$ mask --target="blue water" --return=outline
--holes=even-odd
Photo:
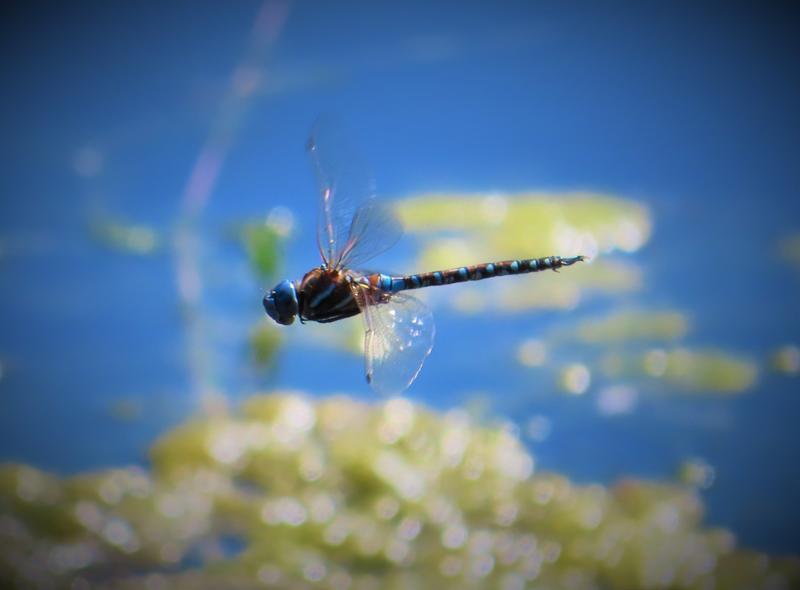
[[[244,264],[241,253],[224,240],[227,223],[262,217],[275,205],[290,207],[297,223],[283,271],[294,278],[316,263],[314,186],[303,151],[304,136],[319,112],[335,112],[348,122],[385,196],[398,197],[426,190],[586,189],[607,191],[647,203],[655,221],[654,237],[634,258],[645,270],[645,289],[629,302],[688,311],[693,321],[688,345],[724,347],[764,361],[774,347],[800,340],[800,317],[796,312],[800,275],[777,257],[777,241],[799,228],[800,73],[792,57],[800,53],[797,15],[780,5],[741,7],[664,3],[465,3],[295,3],[274,9],[287,15],[274,42],[256,60],[271,90],[254,96],[241,110],[226,109],[224,98],[233,70],[248,54],[248,39],[260,4],[180,2],[151,6],[93,3],[5,8],[2,23],[0,197],[0,460],[21,460],[62,472],[142,461],[149,442],[196,407],[187,367],[186,324],[178,306],[174,254],[168,247],[152,257],[135,257],[97,246],[85,228],[96,211],[154,226],[169,237],[181,210],[181,195],[197,156],[216,124],[231,146],[198,228],[204,239],[204,269],[212,278],[203,309],[232,323],[235,333],[260,317],[261,284],[214,284],[214,268]],[[764,373],[754,391],[731,398],[643,396],[633,415],[600,418],[590,398],[558,397],[511,361],[516,341],[573,319],[564,311],[521,319],[471,318],[437,310],[437,348],[409,395],[439,409],[462,403],[474,392],[491,392],[493,413],[524,421],[533,414],[552,419],[553,436],[533,447],[540,465],[581,481],[611,482],[621,476],[667,478],[685,457],[701,456],[716,468],[717,480],[706,494],[710,524],[729,526],[749,546],[783,552],[800,552],[800,514],[794,504],[800,490],[800,446],[793,431],[800,408],[796,379]],[[291,343],[281,351],[278,374],[265,379],[237,368],[244,341],[214,341],[221,360],[212,378],[235,398],[272,384],[370,397],[355,357]],[[122,423],[108,418],[114,400],[132,398],[141,406],[140,419]],[[75,158],[88,147],[103,160],[99,171],[87,178],[75,173]],[[415,245],[409,240],[383,262],[392,269]],[[578,312],[590,316],[604,305],[590,302]]]

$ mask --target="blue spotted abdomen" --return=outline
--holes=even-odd
[[[396,292],[404,290],[486,279],[499,276],[523,274],[545,270],[556,270],[562,267],[571,265],[584,260],[583,256],[564,258],[557,256],[550,256],[544,258],[513,260],[481,264],[425,273],[400,276],[393,276],[382,274],[370,276],[370,282],[376,287],[387,292]]]

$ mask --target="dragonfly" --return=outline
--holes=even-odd
[[[315,123],[307,143],[307,152],[317,180],[319,195],[317,238],[321,265],[308,271],[299,281],[283,280],[262,297],[266,314],[280,325],[291,325],[295,320],[328,323],[359,315],[363,318],[366,380],[375,391],[383,395],[399,395],[413,383],[433,348],[435,327],[431,311],[423,302],[409,294],[411,290],[504,276],[560,269],[584,260],[585,256],[561,257],[557,256],[499,261],[415,274],[397,275],[362,270],[365,263],[392,247],[402,236],[402,226],[389,204],[378,198],[371,180],[342,137],[340,128],[324,120]]]

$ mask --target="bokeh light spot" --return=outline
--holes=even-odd
[[[579,363],[574,363],[564,368],[561,373],[560,384],[563,391],[575,395],[582,395],[589,389],[591,382],[591,373],[589,369],[586,365]]]

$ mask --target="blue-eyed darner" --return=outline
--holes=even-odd
[[[323,121],[316,124],[307,145],[309,156],[317,177],[321,197],[318,215],[317,238],[322,264],[308,272],[299,282],[284,280],[263,297],[263,305],[268,315],[279,324],[290,325],[297,316],[301,321],[332,322],[362,313],[365,329],[366,379],[381,394],[397,394],[406,389],[414,380],[432,349],[435,330],[431,312],[424,304],[405,292],[413,289],[565,267],[584,260],[583,256],[563,258],[558,256],[487,263],[445,270],[400,276],[355,271],[365,262],[394,245],[402,234],[402,227],[390,208],[375,196],[370,181],[338,139],[336,128]]]

